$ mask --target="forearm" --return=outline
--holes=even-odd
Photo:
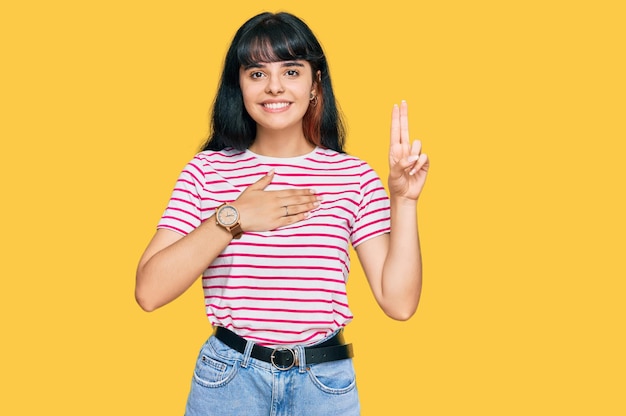
[[[419,302],[422,283],[422,268],[421,253],[418,230],[417,215],[417,200],[412,200],[401,198],[391,198],[391,231],[389,237],[389,247],[382,271],[381,289],[384,308],[388,315],[401,320],[407,319],[414,314]]]
[[[146,252],[138,267],[135,294],[138,302],[143,309],[150,311],[158,308],[168,303],[178,297],[190,287],[210,264],[224,249],[228,245],[232,238],[228,232],[215,224],[215,221],[207,220],[189,234],[153,253]],[[163,243],[157,242],[157,246]]]

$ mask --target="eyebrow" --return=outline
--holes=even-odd
[[[304,67],[304,64],[300,62],[296,61],[285,61],[281,63],[281,67]],[[266,67],[266,63],[252,63],[244,66],[245,71],[246,70],[254,68],[262,68]]]

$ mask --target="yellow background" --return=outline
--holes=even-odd
[[[625,415],[625,252],[624,187],[625,117],[624,12],[620,1],[459,1],[373,2],[307,1],[36,1],[4,3],[0,10],[1,67],[1,272],[0,415],[167,415],[182,414],[196,353],[209,332],[198,285],[173,303],[151,314],[143,313],[133,300],[134,270],[167,201],[177,175],[208,133],[208,115],[225,51],[235,30],[248,18],[263,10],[289,10],[307,21],[326,48],[337,93],[349,126],[348,151],[369,161],[385,178],[390,109],[400,99],[409,101],[412,136],[422,138],[433,168],[419,207],[425,279],[422,303],[414,318],[403,324],[386,319],[376,306],[355,258],[349,287],[355,319],[346,333],[357,349],[355,362],[364,415]]]

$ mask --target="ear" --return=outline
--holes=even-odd
[[[319,84],[321,84],[321,71],[319,70],[317,70],[313,80],[312,87],[312,91],[310,92],[314,93],[318,90],[317,89],[321,87]]]

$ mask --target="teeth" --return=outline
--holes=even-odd
[[[290,104],[288,103],[268,103],[264,104],[265,107],[271,109],[279,109],[287,107]]]

